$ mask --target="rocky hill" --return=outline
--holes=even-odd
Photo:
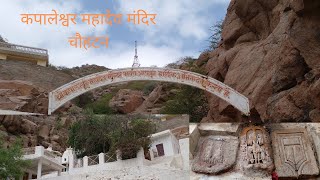
[[[203,65],[210,76],[217,79],[234,88],[249,98],[251,110],[251,120],[255,121],[274,122],[280,122],[291,121],[298,122],[307,121],[320,122],[320,116],[320,14],[320,2],[312,0],[297,0],[293,1],[285,0],[232,0],[228,8],[227,14],[223,24],[222,38],[219,46],[215,51],[204,53],[199,57],[197,64]],[[239,112],[229,105],[221,100],[208,94],[210,109],[208,116],[202,121],[211,121],[215,122],[230,121],[247,121],[248,119],[242,116]]]
[[[68,130],[74,122],[83,118],[82,109],[89,108],[95,108],[99,110],[104,110],[108,108],[110,99],[114,100],[109,104],[114,110],[113,112],[101,111],[104,113],[120,113],[125,114],[134,112],[146,99],[150,101],[149,94],[157,85],[157,83],[149,82],[140,82],[124,83],[112,86],[98,88],[81,96],[76,100],[65,105],[51,116],[46,116],[48,109],[48,93],[54,89],[77,78],[98,72],[108,70],[107,68],[101,66],[91,65],[86,65],[79,67],[70,68],[58,67],[43,67],[19,61],[0,61],[0,109],[12,110],[45,114],[42,116],[0,116],[0,138],[4,139],[5,146],[8,146],[18,138],[22,140],[24,147],[32,147],[38,145],[46,147],[52,146],[54,150],[63,151],[67,146],[68,134]],[[187,126],[177,127],[173,124],[167,123],[174,128],[174,133],[178,136],[183,136],[187,131]],[[159,99],[147,107],[152,109],[155,106],[159,103]],[[79,108],[79,101],[83,101],[84,106]],[[139,113],[144,113],[151,109],[140,110]],[[106,96],[111,98],[106,100]],[[162,104],[165,101],[161,100]]]
[[[58,87],[75,79],[75,78],[68,74],[61,71],[59,71],[54,68],[50,68],[39,66],[25,62],[19,61],[6,61],[0,60],[0,79],[3,80],[17,80],[26,81],[46,91],[50,91]]]
[[[285,0],[231,0],[223,25],[222,38],[218,48],[212,51],[202,53],[196,61],[190,61],[175,68],[197,71],[201,69],[208,75],[223,82],[248,97],[250,101],[251,114],[249,118],[244,116],[237,110],[225,102],[207,93],[204,101],[194,102],[196,106],[191,110],[187,109],[184,111],[200,111],[198,119],[204,122],[238,122],[250,120],[256,122],[320,122],[320,1],[311,0],[297,0],[293,1]],[[98,113],[111,105],[114,113],[160,113],[164,106],[175,97],[182,94],[181,87],[166,83],[152,84],[146,82],[129,83],[108,87],[99,88],[93,91],[91,95],[86,94],[76,102],[69,104],[61,111],[50,117],[45,116],[41,117],[0,117],[0,133],[5,137],[7,144],[17,137],[22,137],[25,146],[32,146],[40,144],[46,147],[50,145],[60,150],[66,147],[67,129],[75,121],[81,118],[81,110],[76,105],[82,104],[82,108],[91,107],[96,108]],[[0,108],[43,113],[47,112],[47,93],[52,90],[79,77],[105,70],[108,68],[92,65],[86,65],[70,69],[59,67],[41,67],[22,62],[10,61],[0,61]],[[199,99],[203,97],[192,98],[188,96],[199,92],[185,91],[186,97],[180,105],[170,104],[174,107],[182,106],[192,99]],[[108,110],[103,112],[113,112]]]

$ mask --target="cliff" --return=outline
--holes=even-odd
[[[297,0],[293,1],[285,0],[232,0],[228,8],[227,14],[223,24],[222,38],[219,47],[213,51],[204,53],[198,59],[197,63],[206,69],[208,75],[219,80],[232,87],[249,98],[250,102],[251,113],[250,120],[254,121],[273,122],[279,122],[292,121],[297,122],[320,121],[320,19],[320,2],[312,0]],[[211,95],[207,94],[210,107],[207,117],[203,121],[223,122],[224,121],[247,121],[248,119],[240,114],[241,113],[223,101]]]

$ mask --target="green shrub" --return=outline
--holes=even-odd
[[[145,85],[143,88],[143,90],[142,90],[144,95],[148,95],[155,89],[158,84],[159,83],[154,82],[150,81],[152,82],[149,82],[146,84]]]
[[[203,90],[193,87],[184,85],[179,88],[179,92],[175,94],[172,98],[165,103],[161,110],[161,113],[166,114],[189,114],[190,116],[190,122],[200,122],[203,117],[205,117],[208,111],[208,106],[205,95]]]
[[[22,147],[21,145],[21,141],[19,140],[17,141],[10,147],[8,149],[2,146],[3,144],[1,137],[0,138],[0,179],[18,179],[23,176],[23,170],[31,165],[31,162],[22,159],[23,155]]]
[[[109,107],[109,103],[113,96],[113,94],[109,93],[104,95],[101,98],[94,102],[90,103],[85,106],[86,109],[92,109],[93,113],[96,114],[112,114],[115,112]]]
[[[98,154],[102,152],[106,153],[107,152],[112,155],[119,149],[122,153],[122,159],[127,159],[134,158],[141,147],[142,147],[146,150],[148,149],[151,143],[149,135],[155,132],[155,124],[146,120],[140,119],[139,117],[135,116],[106,115],[102,116],[94,115],[93,111],[87,110],[85,119],[77,122],[73,124],[69,132],[69,137],[68,144],[73,147],[79,152],[78,155],[80,157],[94,155]]]

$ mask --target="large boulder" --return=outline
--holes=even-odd
[[[23,81],[12,81],[0,80],[0,109],[12,110],[29,112],[46,114],[48,110],[48,98],[46,93],[42,90],[32,85],[31,83]]]
[[[42,125],[39,129],[38,136],[43,139],[46,140],[50,139],[49,138],[50,132],[50,127],[47,125]]]
[[[273,0],[269,1],[257,0],[232,0],[228,8],[228,12],[223,24],[222,39],[219,47],[215,50],[209,53],[209,60],[204,66],[210,76],[221,81],[235,89],[249,98],[251,111],[251,119],[262,121],[278,121],[318,121],[316,117],[319,108],[320,88],[319,84],[320,72],[320,42],[319,38],[320,22],[320,10],[319,12],[320,2],[309,0],[290,1],[282,0]],[[240,112],[225,102],[210,94],[207,94],[210,106],[210,110],[205,120],[218,122],[225,121],[248,121],[246,117],[242,116]]]
[[[37,124],[36,124],[33,122],[27,119],[22,119],[21,122],[20,129],[21,133],[26,134],[34,134],[37,130],[37,126],[38,128]]]
[[[112,108],[117,112],[126,114],[132,112],[143,103],[144,99],[143,96],[143,92],[134,90],[126,89],[120,89],[115,96],[110,100],[109,105]]]

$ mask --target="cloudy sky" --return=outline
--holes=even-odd
[[[160,67],[177,60],[182,57],[187,56],[198,57],[201,51],[208,47],[208,38],[210,34],[209,28],[218,21],[224,18],[230,0],[10,0],[0,6],[0,21],[1,23],[0,34],[7,39],[11,43],[44,48],[49,50],[49,60],[52,65],[72,67],[87,64],[96,64],[105,66],[109,68],[118,68],[129,67],[132,65],[134,53],[134,41],[138,40],[138,53],[140,62],[143,67],[154,65]],[[106,25],[88,26],[87,24],[81,23],[67,27],[56,25],[41,26],[36,24],[28,25],[21,23],[21,18],[20,14],[30,13],[52,13],[53,9],[60,13],[66,14],[69,13],[77,14],[88,13],[105,13],[106,9],[110,9],[112,13],[123,14],[122,24],[110,26]],[[83,36],[107,36],[110,38],[109,43],[109,48],[90,49],[86,50],[69,46],[68,37],[73,37],[77,31]],[[153,13],[157,14],[155,21],[156,25],[149,26],[143,25],[134,25],[126,22],[127,14],[139,9],[142,9],[149,13]]]

